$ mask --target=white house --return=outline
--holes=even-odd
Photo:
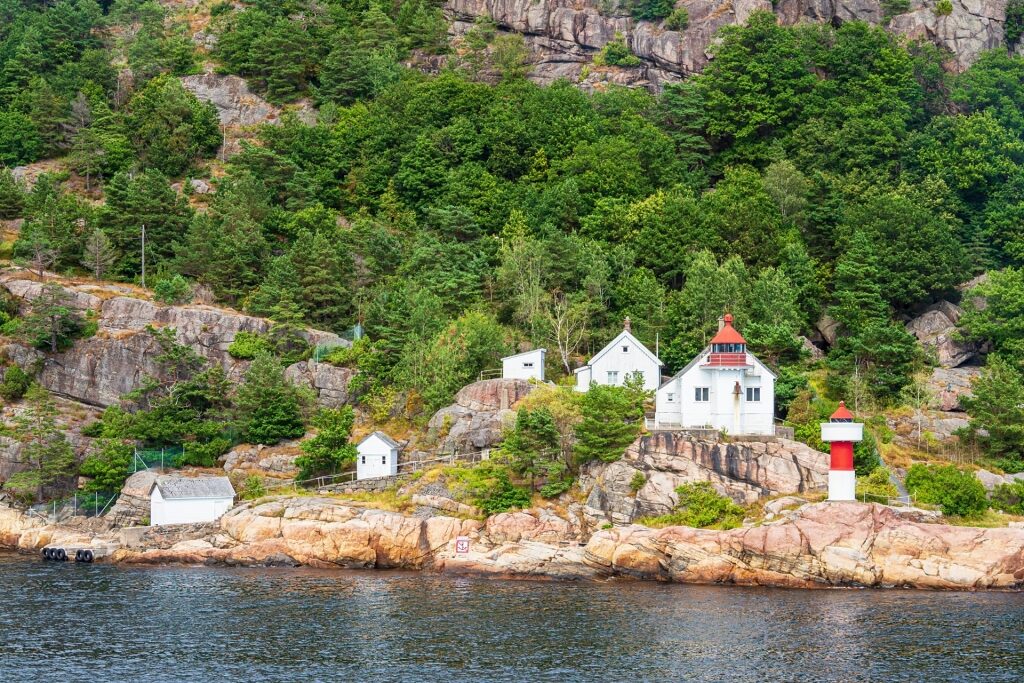
[[[502,379],[534,379],[543,382],[545,377],[544,370],[546,349],[541,348],[502,358]]]
[[[357,480],[397,475],[398,459],[399,444],[382,432],[375,431],[360,442],[357,446]]]
[[[167,475],[157,477],[150,491],[151,504],[150,521],[151,526],[206,522],[215,521],[233,506],[235,491],[227,477],[184,477]]]
[[[765,365],[747,350],[746,341],[732,325],[732,315],[726,315],[722,327],[703,351],[678,373],[659,388],[656,394],[655,427],[697,428],[708,427],[725,431],[734,435],[774,435],[774,386],[776,375]]]
[[[660,383],[662,362],[635,337],[631,333],[631,320],[627,317],[624,322],[624,329],[617,337],[591,358],[589,363],[575,370],[577,391],[586,392],[592,384],[622,386],[628,376],[640,376],[643,380],[643,386],[646,391],[655,391]]]

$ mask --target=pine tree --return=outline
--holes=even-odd
[[[640,433],[644,414],[644,395],[626,387],[595,385],[590,388],[581,401],[582,420],[576,428],[576,444],[573,451],[578,464],[596,460],[612,462],[622,457],[626,449]]]
[[[296,466],[300,467],[299,480],[306,480],[318,476],[337,473],[347,464],[354,462],[357,454],[356,447],[349,442],[354,419],[354,412],[351,406],[345,406],[338,408],[324,408],[312,420],[317,432],[313,438],[304,440],[300,446],[303,454],[296,459]]]
[[[557,477],[565,472],[566,466],[560,457],[560,435],[552,415],[547,409],[542,408],[531,411],[521,407],[517,413],[515,427],[501,444],[501,454],[507,458],[509,465],[518,475],[529,477],[532,490],[536,491],[536,479],[553,476]]]
[[[191,214],[188,204],[170,187],[168,179],[159,170],[151,169],[139,175],[132,177],[124,173],[115,174],[106,188],[107,202],[102,215],[102,221],[109,238],[121,255],[115,269],[118,274],[131,277],[141,273],[142,226],[146,228],[146,267],[151,272],[174,255],[174,245],[187,230]]]
[[[339,329],[348,324],[352,309],[351,301],[352,297],[351,285],[354,275],[353,261],[345,245],[334,235],[318,232],[301,231],[289,254],[297,276],[297,283],[300,289],[300,299],[307,311],[307,319],[312,325],[326,329]]]
[[[251,443],[272,445],[284,439],[301,437],[305,432],[302,414],[303,407],[298,390],[285,380],[281,364],[269,354],[259,353],[253,361],[238,392],[236,402],[239,424],[244,438]]]
[[[51,283],[44,286],[41,293],[32,301],[30,314],[25,318],[21,332],[30,343],[39,348],[48,348],[53,354],[71,344],[73,336],[80,330],[82,323],[81,315],[71,308],[67,292],[61,287]]]
[[[13,219],[21,216],[25,206],[26,194],[22,185],[16,181],[10,169],[3,167],[0,171],[0,219]]]
[[[22,444],[20,459],[29,466],[28,470],[12,475],[3,486],[25,502],[43,500],[45,489],[74,474],[75,466],[74,452],[56,421],[58,411],[49,393],[35,384],[25,395],[29,407],[15,417],[14,437]]]
[[[107,271],[117,262],[119,255],[109,239],[101,229],[95,228],[84,243],[82,264],[92,272],[95,279],[100,280]]]

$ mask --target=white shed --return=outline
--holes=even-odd
[[[502,358],[502,378],[507,379],[534,379],[543,382],[545,377],[544,370],[546,349],[541,348]]]
[[[375,431],[360,442],[357,446],[357,480],[397,475],[399,444],[382,432]]]
[[[167,475],[157,477],[150,491],[151,504],[150,521],[151,526],[206,522],[215,521],[233,506],[235,491],[227,477],[184,477]]]
[[[586,392],[592,384],[623,386],[628,378],[636,377],[642,380],[644,391],[655,391],[660,384],[662,362],[632,334],[629,318],[626,318],[623,331],[607,345],[593,356],[588,364],[575,370],[577,391]]]

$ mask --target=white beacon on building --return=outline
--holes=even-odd
[[[543,383],[545,376],[545,367],[546,349],[540,348],[502,358],[502,379],[534,379]]]
[[[360,442],[357,446],[357,459],[356,464],[357,480],[376,478],[396,475],[398,471],[398,462],[399,444],[382,432],[375,431]]]
[[[687,429],[710,428],[724,431],[733,435],[774,435],[774,382],[777,376],[748,350],[745,339],[733,326],[733,317],[727,313],[722,320],[722,326],[705,349],[678,373],[660,387],[656,395],[655,429],[670,428]]]
[[[151,504],[150,517],[150,525],[155,526],[177,524],[212,522],[219,518],[233,506],[235,491],[227,477],[186,477],[166,475],[157,477],[150,491]]]

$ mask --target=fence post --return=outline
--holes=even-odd
[[[98,492],[94,492],[94,516],[98,516]]]

